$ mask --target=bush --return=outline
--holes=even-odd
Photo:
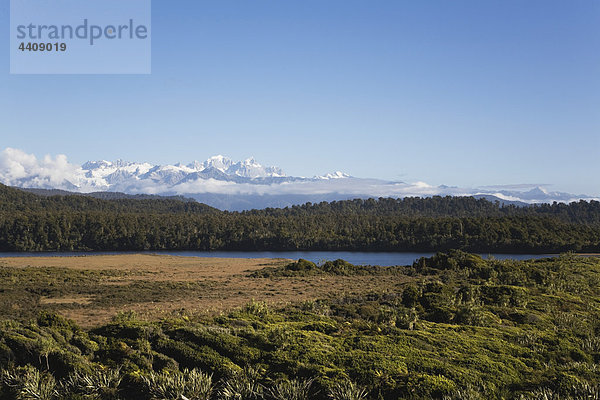
[[[72,374],[63,382],[61,391],[63,395],[74,394],[81,394],[95,399],[104,400],[116,400],[120,399],[119,393],[119,389],[122,379],[119,367],[116,369],[110,369],[102,370],[98,369],[88,373],[82,372],[76,372]]]
[[[421,398],[439,398],[450,394],[456,390],[456,386],[453,381],[443,376],[434,376],[426,374],[419,374],[410,378],[406,389],[411,393],[421,396]]]
[[[264,394],[264,387],[259,383],[260,373],[257,369],[248,367],[241,371],[237,371],[230,374],[229,378],[226,378],[219,393],[223,400],[250,400],[261,399]]]
[[[284,380],[277,383],[271,388],[268,391],[270,397],[274,400],[307,400],[311,399],[311,388],[313,381],[312,379],[304,380],[299,380],[296,379],[292,380]]]
[[[179,364],[174,359],[163,354],[156,352],[152,352],[152,367],[154,371],[161,371],[166,370],[177,371],[179,368]]]
[[[328,392],[328,396],[333,400],[361,400],[367,398],[368,392],[363,388],[362,388],[349,380],[345,380],[347,381],[338,382],[331,386]]]
[[[59,398],[56,381],[50,374],[41,371],[29,366],[9,371],[4,370],[0,372],[0,384],[6,388],[12,393],[17,400],[53,400]]]
[[[212,376],[204,373],[197,369],[188,370],[184,368],[183,372],[164,372],[158,373],[152,372],[147,375],[143,375],[142,379],[152,399],[161,400],[179,400],[185,397],[190,400],[209,400],[213,390]]]
[[[468,385],[463,388],[457,389],[450,394],[443,397],[443,400],[484,400],[485,398],[483,394],[477,389],[470,385]]]

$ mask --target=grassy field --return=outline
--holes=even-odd
[[[141,317],[151,320],[176,314],[182,311],[214,314],[239,307],[253,300],[266,302],[271,305],[280,305],[295,301],[362,293],[374,290],[389,290],[405,281],[406,277],[395,276],[393,280],[384,275],[372,276],[368,279],[358,276],[295,276],[264,280],[252,278],[251,273],[265,269],[280,267],[289,264],[292,260],[280,259],[201,258],[163,255],[105,255],[77,257],[30,257],[0,258],[0,318],[30,318],[40,311],[51,311],[72,319],[82,326],[89,328],[108,322],[117,312],[133,310]]]
[[[452,400],[479,399],[600,399],[600,258],[568,254],[542,260],[484,260],[475,255],[454,251],[419,260],[409,267],[358,267],[340,260],[316,265],[304,260],[207,259],[144,255],[55,258],[0,258],[0,311],[5,322],[0,323],[0,399],[182,399],[181,394],[191,399],[355,400],[437,399]]]

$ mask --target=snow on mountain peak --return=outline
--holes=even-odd
[[[532,189],[527,192],[528,193],[535,196],[536,195],[546,195],[551,194],[545,188],[538,186]]]
[[[224,156],[220,155],[216,155],[209,158],[202,163],[203,169],[214,168],[223,172],[224,172],[233,164],[232,160]]]
[[[102,160],[98,161],[89,161],[85,163],[80,167],[85,170],[89,170],[105,168],[109,168],[113,166],[113,163],[105,160]]]
[[[264,167],[252,157],[235,163],[229,158],[222,155],[215,155],[202,162],[195,161],[187,165],[179,163],[172,165],[153,165],[146,163],[137,163],[120,160],[112,162],[104,160],[87,162],[80,166],[85,179],[92,181],[86,182],[81,186],[88,186],[99,187],[115,185],[123,185],[130,181],[134,182],[148,180],[156,183],[172,185],[192,179],[198,179],[200,175],[191,175],[200,173],[202,178],[204,179],[220,177],[219,179],[224,179],[228,176],[249,179],[285,177],[283,171],[277,167]],[[121,186],[120,190],[126,190]]]
[[[351,176],[347,174],[340,171],[336,171],[336,172],[323,175],[319,176],[315,176],[315,179],[325,180],[338,179],[350,178]]]
[[[241,162],[242,165],[255,167],[256,168],[262,168],[262,165],[256,161],[254,157],[250,157]]]
[[[202,171],[200,170],[204,169],[203,164],[196,160],[186,166],[191,169],[197,171]]]

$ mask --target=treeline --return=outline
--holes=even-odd
[[[384,216],[399,215],[409,217],[496,217],[533,216],[557,218],[564,222],[569,222],[581,224],[600,224],[600,201],[580,201],[567,204],[554,202],[553,204],[538,204],[527,206],[517,206],[513,204],[503,204],[498,201],[492,202],[482,198],[477,199],[473,197],[434,196],[428,198],[408,197],[401,199],[390,198],[368,199],[359,199],[318,203],[314,204],[310,203],[278,209],[274,208],[241,212],[246,215],[275,216],[341,214],[351,214]]]
[[[0,187],[0,251],[169,250],[350,250],[377,251],[432,251],[458,249],[480,252],[531,252],[600,251],[600,203],[594,201],[520,208],[511,206],[506,207],[484,200],[469,198],[450,198],[357,200],[306,205],[282,209],[269,209],[238,213],[218,211],[202,204],[170,200],[103,200],[77,196],[62,196],[42,197],[5,187]]]

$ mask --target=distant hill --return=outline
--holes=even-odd
[[[209,193],[188,194],[188,196],[195,200],[222,210],[235,211],[247,211],[255,209],[294,207],[308,203],[334,202],[340,202],[357,199],[366,200],[374,196],[365,195],[332,193],[316,194],[231,194]],[[458,199],[465,198],[485,199],[492,203],[498,202],[501,206],[507,206],[511,205],[519,207],[527,207],[531,205],[524,202],[507,200],[491,195],[476,195],[472,196],[451,196]],[[415,197],[409,196],[405,198],[413,198]]]
[[[531,204],[520,201],[514,201],[503,199],[493,195],[473,195],[472,197],[476,198],[477,199],[484,199],[489,201],[493,203],[497,202],[501,205],[504,206],[511,205],[521,207],[526,207],[530,205]]]
[[[243,211],[261,208],[282,208],[309,203],[335,202],[358,199],[366,200],[373,197],[366,195],[342,195],[334,193],[330,194],[308,195],[291,194],[287,195],[231,194],[207,193],[192,194],[188,197],[177,195],[170,195],[128,194],[120,192],[100,192],[82,193],[56,189],[24,188],[14,187],[16,189],[42,196],[83,196],[106,200],[119,200],[123,199],[140,200],[174,200],[186,202],[199,202],[221,210],[236,211]],[[513,205],[520,207],[526,207],[530,205],[524,202],[507,200],[491,195],[473,195],[474,199],[485,199],[492,203],[498,202],[501,206]]]
[[[0,184],[0,211],[16,211],[29,213],[42,212],[91,212],[156,214],[167,213],[207,213],[218,212],[218,210],[193,200],[180,197],[167,197],[144,195],[139,196],[116,193],[101,193],[87,195],[58,190],[28,189],[13,188]]]
[[[168,196],[144,194],[129,194],[118,192],[100,192],[82,193],[56,189],[23,188],[15,187],[16,189],[42,196],[68,196],[75,195],[91,197],[106,200],[118,200],[122,199],[145,200],[153,199],[158,200],[174,200],[186,202],[196,202],[195,199],[178,195],[176,196]]]

